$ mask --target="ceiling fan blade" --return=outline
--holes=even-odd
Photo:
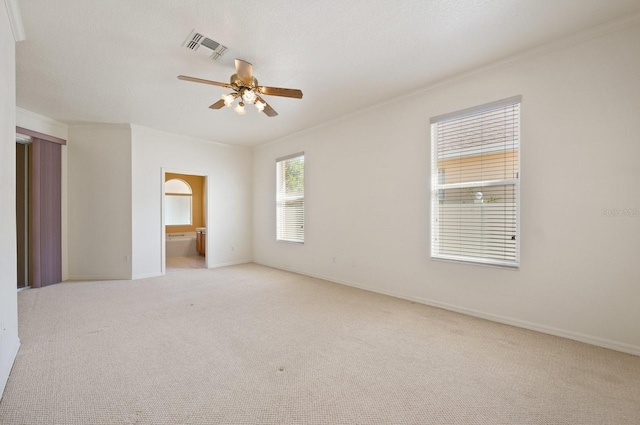
[[[210,106],[208,107],[211,109],[220,109],[225,106],[225,102],[224,99],[221,99],[219,100]]]
[[[265,103],[265,107],[263,111],[268,117],[274,117],[278,115],[278,114],[270,105],[266,104]]]
[[[192,77],[182,75],[178,75],[178,79],[186,81],[196,82],[199,83],[206,84],[223,87],[233,89],[233,88],[234,87],[227,83],[218,82],[210,80],[203,79]]]
[[[260,101],[260,102],[264,103],[265,107],[264,107],[263,111],[266,115],[270,117],[274,117],[278,115],[278,114],[262,97],[258,96],[256,96],[256,101]]]
[[[252,68],[252,64],[243,60],[239,59],[235,59],[236,72],[239,79],[245,83],[251,85],[253,81]]]
[[[293,98],[302,99],[303,95],[302,91],[297,89],[281,88],[263,86],[256,87],[260,93],[266,95],[286,97]]]

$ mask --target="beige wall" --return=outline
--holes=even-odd
[[[68,255],[69,279],[130,279],[132,275],[132,232],[131,211],[132,207],[131,144],[131,127],[127,124],[88,124],[70,126],[68,131],[69,137],[67,146],[68,158]]]
[[[640,20],[603,27],[519,57],[433,86],[419,93],[397,99],[254,149],[253,206],[254,261],[494,320],[625,351],[640,354],[638,287],[640,240],[640,144],[637,139],[640,132]],[[522,94],[521,125],[521,258],[519,270],[438,261],[430,259],[430,118]],[[275,239],[275,158],[305,151],[305,244],[278,243]]]

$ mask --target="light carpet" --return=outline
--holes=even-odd
[[[638,424],[640,419],[640,358],[556,337],[499,324],[263,266],[248,264],[224,268],[174,270],[166,276],[130,281],[72,282],[19,292],[19,332],[22,344],[0,405],[0,424],[515,424]]]

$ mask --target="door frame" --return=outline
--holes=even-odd
[[[161,224],[160,222],[161,246],[160,252],[161,260],[161,275],[166,275],[166,237],[165,214],[165,179],[167,173],[172,173],[204,177],[204,192],[203,209],[204,225],[207,230],[205,237],[205,263],[207,268],[211,268],[211,257],[209,254],[209,240],[210,236],[208,219],[210,208],[210,197],[208,192],[209,174],[197,171],[164,167],[161,167],[160,191],[161,193]]]
[[[62,282],[63,238],[62,232],[63,224],[63,211],[62,194],[63,190],[62,147],[68,143],[64,139],[16,126],[16,133],[31,137],[29,187],[29,209],[27,213],[29,217],[29,286],[36,288]],[[51,178],[51,171],[59,180],[56,185]],[[47,210],[49,214],[43,214],[42,207]],[[52,217],[59,220],[50,221]],[[54,168],[49,167],[53,164]]]

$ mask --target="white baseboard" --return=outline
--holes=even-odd
[[[111,276],[89,275],[70,275],[66,281],[104,281],[127,280],[131,280],[131,277],[117,277]]]
[[[0,352],[0,400],[3,393],[16,357],[20,346],[20,339],[16,337],[9,339],[5,339],[2,345],[4,346]]]
[[[236,261],[223,263],[219,263],[211,265],[212,266],[207,268],[212,269],[230,266],[252,263],[252,260],[239,260],[241,261]]]
[[[69,276],[68,280],[73,281],[100,281],[123,280],[133,280],[149,278],[160,276],[163,274],[160,273],[145,273],[133,275],[131,278],[123,277],[115,277],[111,276],[109,277],[93,275],[94,276],[86,275],[81,275]],[[238,261],[229,262],[213,264],[209,269],[213,269],[223,267],[244,264],[253,262],[250,260],[240,260]]]
[[[131,280],[133,280],[149,278],[160,276],[162,276],[162,274],[160,273],[147,273],[143,274],[137,274],[132,276]]]
[[[508,317],[461,307],[419,297],[414,297],[388,291],[380,290],[330,277],[326,276],[308,273],[303,271],[285,268],[270,264],[254,261],[257,264],[292,272],[364,290],[407,300],[455,312],[487,320],[569,339],[576,341],[633,355],[640,356],[640,346],[633,345],[584,334]]]

